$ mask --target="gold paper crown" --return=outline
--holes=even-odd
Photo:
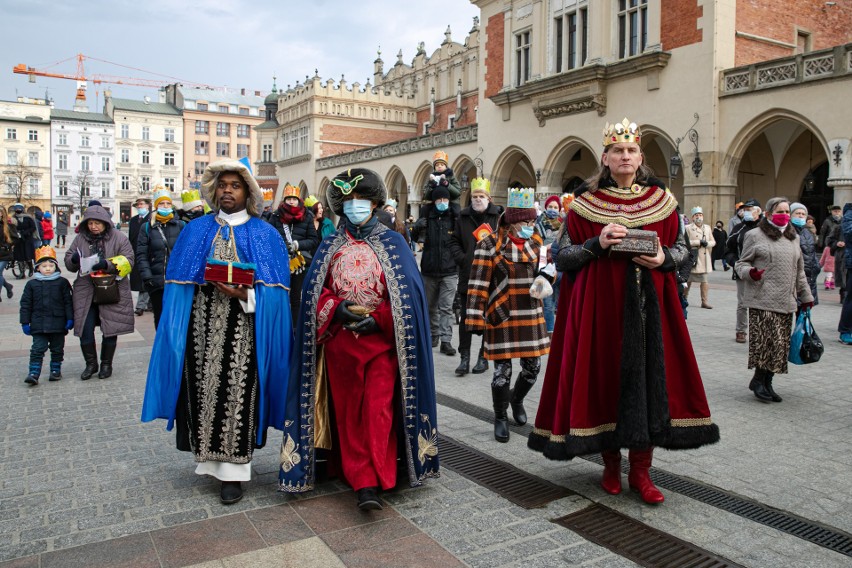
[[[640,144],[641,134],[639,127],[636,123],[630,121],[625,117],[621,123],[617,123],[611,124],[607,123],[603,131],[603,146],[606,147],[613,144],[620,143],[633,143]]]
[[[262,192],[263,197],[263,201],[269,203],[273,202],[274,194],[273,190],[269,189],[264,189]]]
[[[532,188],[508,188],[507,208],[526,209],[530,209],[535,207],[535,190]]]
[[[486,178],[482,178],[476,177],[471,182],[471,193],[476,192],[482,192],[486,193],[490,196],[490,181]]]
[[[56,253],[54,248],[48,245],[37,248],[35,251],[35,264],[38,264],[42,261],[47,260],[51,260],[56,262]]]
[[[565,211],[568,211],[572,202],[573,202],[575,197],[573,193],[566,193],[561,196],[562,206]]]
[[[284,186],[283,192],[282,199],[286,199],[288,197],[295,197],[301,199],[301,191],[299,187],[295,187],[288,183]]]
[[[198,202],[195,205],[201,204],[201,195],[199,190],[195,189],[189,189],[181,192],[181,200],[183,204]]]
[[[313,195],[309,195],[304,201],[305,208],[306,207],[312,207],[316,204],[320,201],[314,196]]]
[[[448,164],[449,157],[447,153],[441,150],[439,150],[434,153],[433,158],[433,166],[437,162],[443,162],[446,166]]]

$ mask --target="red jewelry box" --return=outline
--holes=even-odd
[[[252,288],[254,282],[256,265],[251,263],[245,263],[221,261],[212,259],[208,259],[205,267],[204,278],[205,282],[221,282],[234,285],[244,285]]]

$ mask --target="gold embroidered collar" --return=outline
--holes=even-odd
[[[589,221],[603,224],[612,223],[617,223],[629,228],[635,228],[640,227],[663,220],[673,212],[677,206],[677,202],[673,195],[667,190],[656,186],[645,186],[637,193],[631,188],[605,188],[592,192],[585,192],[575,198],[569,209]]]

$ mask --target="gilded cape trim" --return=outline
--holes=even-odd
[[[605,188],[592,192],[586,191],[575,198],[569,206],[571,211],[590,221],[601,224],[616,223],[629,228],[636,228],[664,220],[677,208],[677,202],[671,192],[661,187],[655,186],[646,186],[638,193],[633,193],[629,189]]]

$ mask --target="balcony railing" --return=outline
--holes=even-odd
[[[722,96],[751,92],[826,79],[852,75],[852,43],[828,49],[777,59],[722,71],[722,80],[720,86]]]

